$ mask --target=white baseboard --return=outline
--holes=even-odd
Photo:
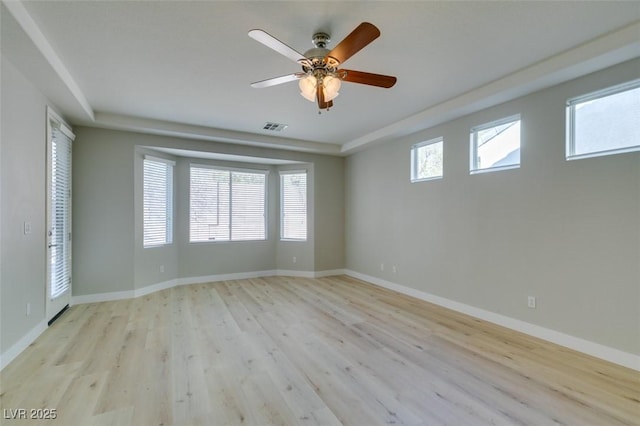
[[[276,275],[276,270],[266,270],[264,271],[255,271],[236,273],[202,276],[179,278],[175,280],[177,285],[186,285],[213,282],[257,278]]]
[[[0,372],[23,351],[41,335],[47,328],[47,322],[43,320],[42,322],[38,324],[0,356]]]
[[[629,368],[640,371],[640,355],[633,354],[550,329],[455,301],[381,279],[351,270],[345,270],[344,274],[373,284],[378,286],[392,290],[483,320],[538,338]]]
[[[330,270],[318,271],[314,273],[313,277],[315,278],[319,278],[331,276],[344,275],[347,273],[344,269],[336,269],[334,270]]]
[[[288,276],[310,278],[316,278],[344,274],[344,270],[340,269],[339,270],[313,271],[273,270],[256,271],[226,274],[179,278],[150,285],[134,290],[123,291],[74,296],[72,298],[72,305],[90,303],[120,300],[139,297],[159,291],[171,288],[177,286],[203,283],[247,279],[274,276]]]
[[[305,278],[312,278],[314,277],[314,273],[313,271],[309,271],[287,270],[276,270],[274,276],[298,277]]]
[[[102,302],[118,300],[127,299],[135,297],[135,293],[132,289],[127,291],[123,291],[103,293],[84,295],[72,296],[71,306],[72,305]]]
[[[178,280],[172,280],[166,281],[159,283],[154,284],[138,289],[133,290],[133,297],[135,298],[139,297],[159,291],[160,291],[174,287],[178,284]]]

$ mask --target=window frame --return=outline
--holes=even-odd
[[[576,147],[576,143],[575,139],[576,133],[575,129],[576,121],[575,115],[576,111],[576,105],[591,101],[595,101],[610,96],[631,90],[640,89],[640,79],[636,79],[630,81],[612,86],[575,97],[571,98],[566,101],[566,127],[565,158],[567,161],[632,152],[640,151],[640,144],[629,147],[608,149],[579,154],[575,154]]]
[[[522,121],[521,114],[518,113],[513,115],[472,127],[470,130],[470,174],[477,174],[505,170],[516,169],[521,167],[521,157],[517,164],[513,164],[501,166],[481,168],[478,167],[478,148],[477,144],[478,132],[510,123],[520,122],[519,146],[521,151],[522,145],[522,129],[521,125]]]
[[[415,183],[429,181],[434,180],[443,179],[444,175],[444,136],[433,138],[428,140],[417,143],[411,146],[410,154],[411,158],[410,183]],[[442,154],[442,169],[439,175],[426,177],[417,177],[418,167],[418,150],[427,146],[436,144],[441,144]]]
[[[298,169],[296,170],[279,170],[280,210],[279,235],[280,241],[293,242],[304,242],[308,241],[309,235],[309,215],[308,178],[309,174],[307,169]],[[287,175],[295,175],[297,174],[304,174],[306,187],[305,190],[305,234],[304,238],[285,237],[284,234],[285,229],[284,222],[285,205],[284,188],[284,182],[283,177]]]
[[[218,244],[233,243],[252,242],[267,241],[269,236],[268,233],[269,223],[268,210],[268,202],[269,170],[263,169],[256,169],[236,167],[220,166],[211,164],[193,163],[189,163],[189,205],[188,228],[188,244]],[[229,222],[228,226],[229,230],[229,239],[199,240],[192,240],[191,230],[192,226],[191,215],[191,200],[192,196],[191,177],[191,172],[192,168],[208,169],[225,172],[229,172]],[[260,174],[264,176],[264,202],[263,206],[264,228],[264,238],[256,239],[233,239],[233,172],[239,173]]]
[[[173,244],[174,224],[174,187],[175,161],[163,158],[145,154],[143,157],[143,228],[143,248],[148,248],[161,247]],[[146,224],[144,207],[146,203],[145,178],[145,165],[147,161],[165,165],[166,175],[166,190],[164,203],[164,207],[166,216],[165,225],[165,238],[163,242],[147,243],[145,237],[145,232]]]

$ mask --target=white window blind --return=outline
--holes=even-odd
[[[143,243],[144,247],[148,247],[168,244],[172,244],[173,212],[173,169],[174,163],[171,161],[145,156],[143,164],[144,171],[143,172],[143,207],[144,211],[143,226]]]
[[[190,191],[190,242],[221,241],[266,240],[266,172],[221,169],[204,166],[191,166]]]
[[[281,239],[286,240],[307,240],[307,177],[306,172],[281,172],[280,178],[281,202]]]
[[[71,172],[72,140],[68,135],[64,128],[59,125],[52,128],[52,138],[51,195],[50,222],[52,226],[49,239],[51,268],[50,269],[51,277],[50,297],[52,301],[69,290],[71,283]]]
[[[265,199],[266,175],[261,173],[231,172],[232,180],[232,229],[231,234],[233,240],[265,240]]]

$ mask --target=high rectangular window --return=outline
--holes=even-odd
[[[510,117],[484,124],[471,129],[470,140],[470,169],[471,173],[477,173],[481,172],[516,168],[520,166],[520,115],[515,115]]]
[[[294,240],[305,241],[307,238],[307,176],[306,171],[294,171],[292,172],[280,172],[281,211],[280,232],[282,240]]]
[[[443,176],[443,138],[441,137],[416,144],[411,147],[411,182],[416,182],[440,178]]]
[[[567,159],[573,159],[614,154],[633,151],[640,151],[640,79],[571,99],[567,101]]]
[[[173,169],[175,162],[150,156],[145,156],[143,163],[143,247],[159,246],[172,243],[173,213]]]
[[[190,242],[223,241],[266,240],[266,193],[267,171],[236,170],[192,165],[190,169]]]

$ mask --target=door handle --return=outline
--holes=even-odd
[[[57,244],[48,244],[48,248],[57,247]]]

